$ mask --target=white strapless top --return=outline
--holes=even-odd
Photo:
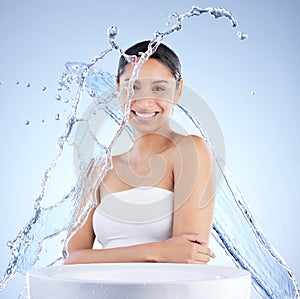
[[[93,218],[93,227],[97,239],[104,248],[109,248],[127,246],[144,243],[164,241],[172,236],[173,210],[173,192],[165,189],[149,186],[151,187],[140,187],[119,192],[109,194],[103,197],[99,206],[95,210]]]

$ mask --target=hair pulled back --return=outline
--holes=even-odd
[[[180,61],[178,57],[174,51],[164,44],[160,43],[156,50],[150,57],[158,60],[166,66],[167,66],[177,82],[179,82],[181,75],[181,65]],[[146,40],[135,44],[126,50],[124,54],[131,55],[135,55],[140,58],[141,52],[145,52],[147,51],[150,40]],[[128,62],[122,55],[119,60],[117,76],[117,81],[119,82],[120,77],[124,72],[126,66]]]

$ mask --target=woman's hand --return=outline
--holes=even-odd
[[[160,243],[159,253],[159,262],[182,263],[186,263],[205,264],[209,262],[211,258],[215,258],[215,254],[207,245],[207,241],[202,238],[197,234],[183,234],[178,236],[173,237],[165,241]]]

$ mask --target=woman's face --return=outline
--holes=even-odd
[[[176,89],[176,81],[168,67],[156,59],[150,58],[141,66],[137,79],[134,83],[133,88],[134,92],[131,103],[129,121],[135,130],[143,132],[153,132],[158,130],[164,125],[168,125],[168,120],[171,113],[173,105],[177,102],[180,96],[182,85],[182,81]],[[133,68],[133,64],[127,64],[118,84],[118,89],[120,92],[120,99],[123,113],[124,113],[128,97],[128,90],[129,80],[132,75]]]

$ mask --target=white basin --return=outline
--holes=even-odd
[[[181,264],[157,263],[102,263],[98,264],[66,265],[37,269],[27,272],[27,279],[28,295],[30,299],[88,299],[92,298],[103,299],[197,299],[249,299],[251,291],[251,276],[247,271],[241,270],[231,267],[224,267],[212,265]]]

